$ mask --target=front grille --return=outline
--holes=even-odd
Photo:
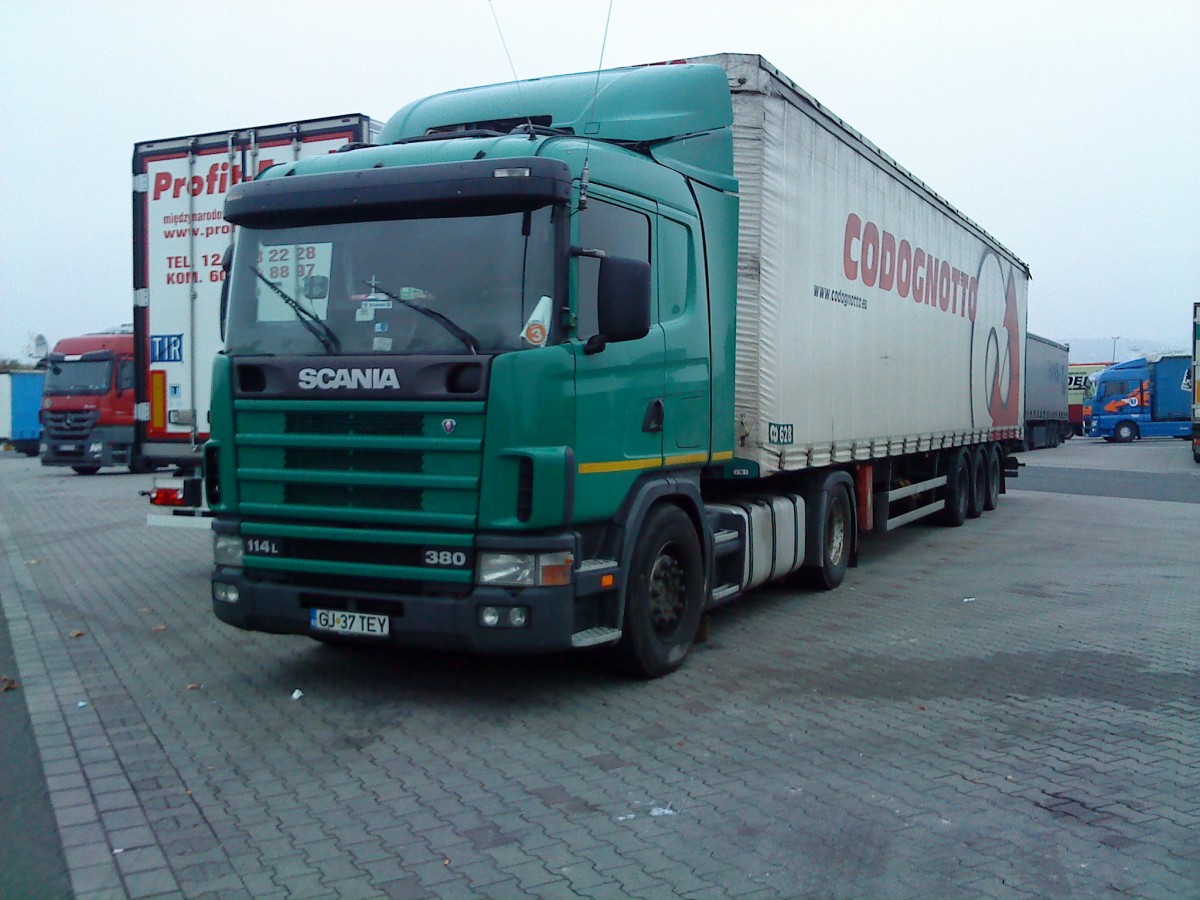
[[[284,453],[284,468],[289,469],[299,469],[356,472],[387,472],[420,473],[423,469],[423,454],[416,451],[295,447],[287,447]]]
[[[358,436],[417,436],[423,434],[424,416],[416,413],[398,412],[312,411],[288,411],[285,417],[285,431],[289,434],[308,434]]]
[[[238,506],[247,515],[347,525],[356,521],[369,525],[441,530],[469,530],[474,527],[478,511],[485,405],[481,402],[244,400],[235,401]]]
[[[96,409],[91,411],[45,411],[44,416],[44,432],[46,437],[60,440],[85,439],[90,433],[98,419],[99,413]]]
[[[288,483],[284,485],[284,504],[341,508],[363,508],[393,510],[421,510],[424,491],[420,489],[376,486],[325,484]]]

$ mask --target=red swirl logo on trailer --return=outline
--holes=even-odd
[[[985,401],[986,409],[976,408],[975,422],[990,418],[992,427],[1018,427],[1021,417],[1021,328],[1016,281],[1012,270],[993,251],[987,250],[981,259],[978,277],[978,302],[972,328],[971,367],[972,383],[982,386],[983,391],[973,390],[972,395]]]

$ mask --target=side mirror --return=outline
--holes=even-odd
[[[222,255],[221,268],[224,275],[222,282],[220,297],[220,337],[223,342],[225,338],[228,308],[229,282],[229,274],[231,270],[233,244],[231,243],[226,248]]]
[[[649,333],[651,321],[651,266],[645,261],[623,257],[608,257],[601,259],[598,281],[597,301],[598,335],[587,342],[587,353],[599,352],[606,344],[640,339]]]

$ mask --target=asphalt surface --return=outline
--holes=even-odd
[[[0,694],[0,818],[20,821],[0,838],[0,896],[153,897],[799,897],[1200,897],[1200,609],[1197,605],[1200,470],[1183,441],[1114,445],[1079,440],[1031,454],[997,510],[956,530],[920,525],[865,540],[861,563],[837,592],[765,589],[711,615],[707,637],[679,673],[651,683],[616,679],[585,656],[498,659],[427,653],[334,650],[306,640],[238,632],[214,620],[208,598],[210,536],[202,531],[146,527],[141,490],[151,478],[120,474],[81,478],[19,458],[0,458],[0,593],[9,635],[19,689]]]

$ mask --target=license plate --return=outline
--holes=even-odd
[[[79,449],[78,445],[69,443],[59,444],[59,450],[62,452],[73,452]]]
[[[385,637],[389,635],[389,620],[388,616],[341,611],[310,609],[310,626],[315,630],[335,632],[340,634]]]

